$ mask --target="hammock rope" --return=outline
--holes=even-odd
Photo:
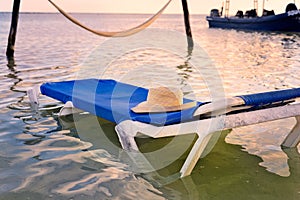
[[[127,30],[112,32],[102,31],[98,31],[88,27],[83,24],[76,19],[72,17],[72,16],[68,14],[53,2],[50,0],[48,0],[60,13],[72,22],[77,25],[86,30],[99,36],[110,37],[124,37],[132,35],[139,32],[143,30],[149,26],[160,16],[170,3],[173,0],[169,0],[159,11],[146,21],[143,23],[135,27],[131,28]]]

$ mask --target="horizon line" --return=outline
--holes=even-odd
[[[140,14],[147,15],[151,15],[154,13],[133,13],[119,12],[121,13],[115,12],[69,12],[69,14]],[[37,11],[21,11],[18,13],[23,14],[61,14],[58,12],[53,12]],[[183,15],[183,13],[163,13],[163,15]],[[9,11],[0,11],[0,13],[5,13],[10,14],[13,12]],[[190,15],[207,15],[203,13],[194,14],[190,13]]]

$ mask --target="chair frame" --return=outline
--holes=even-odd
[[[188,122],[173,125],[163,126],[159,126],[128,120],[122,122],[116,125],[115,129],[117,133],[123,149],[130,151],[139,151],[139,150],[134,138],[139,136],[141,134],[154,138],[159,138],[180,135],[195,133],[199,136],[194,144],[180,171],[181,177],[189,176],[200,158],[205,156],[210,147],[208,147],[209,142],[213,135],[218,133],[220,131],[255,124],[282,119],[294,117],[296,118],[296,123],[293,129],[287,136],[282,144],[283,147],[296,147],[300,141],[300,103],[283,106],[235,114]],[[203,127],[207,127],[204,130]]]
[[[220,114],[214,117],[170,125],[160,126],[130,120],[126,120],[116,125],[115,130],[118,136],[120,142],[123,149],[127,151],[139,153],[138,145],[136,144],[135,137],[138,137],[142,134],[154,138],[160,138],[181,135],[196,133],[198,137],[187,157],[180,171],[180,177],[184,177],[190,175],[195,166],[201,157],[204,157],[213,147],[213,145],[209,145],[212,137],[217,135],[220,131],[245,126],[271,121],[288,118],[295,117],[296,123],[281,145],[281,146],[290,148],[295,147],[300,143],[300,102],[295,102],[293,103],[276,107],[262,109],[258,110],[225,115]],[[35,86],[27,92],[33,109],[37,109],[39,104],[38,99],[40,92],[39,86]],[[71,102],[67,102],[58,115],[62,116],[82,112],[82,110],[75,108]],[[227,111],[236,110],[236,108],[231,108],[229,106]],[[195,113],[200,113],[197,109]],[[201,106],[197,108],[201,110]]]

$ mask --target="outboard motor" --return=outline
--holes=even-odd
[[[212,9],[210,13],[210,17],[220,17],[220,14],[218,9]]]
[[[235,16],[239,18],[243,18],[244,16],[243,11],[239,10],[238,10]]]
[[[245,12],[245,17],[257,17],[257,14],[256,9],[252,9]]]
[[[286,12],[293,11],[293,10],[297,10],[297,8],[295,4],[293,3],[289,3],[286,8]]]
[[[270,10],[263,9],[263,16],[266,16],[275,15],[275,14],[274,10],[268,11]]]

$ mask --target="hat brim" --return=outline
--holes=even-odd
[[[197,104],[198,103],[194,102],[195,101],[191,102],[175,106],[164,106],[153,104],[151,104],[147,102],[143,102],[139,104],[135,107],[131,108],[132,111],[136,113],[154,113],[171,112],[184,110],[195,107]]]

